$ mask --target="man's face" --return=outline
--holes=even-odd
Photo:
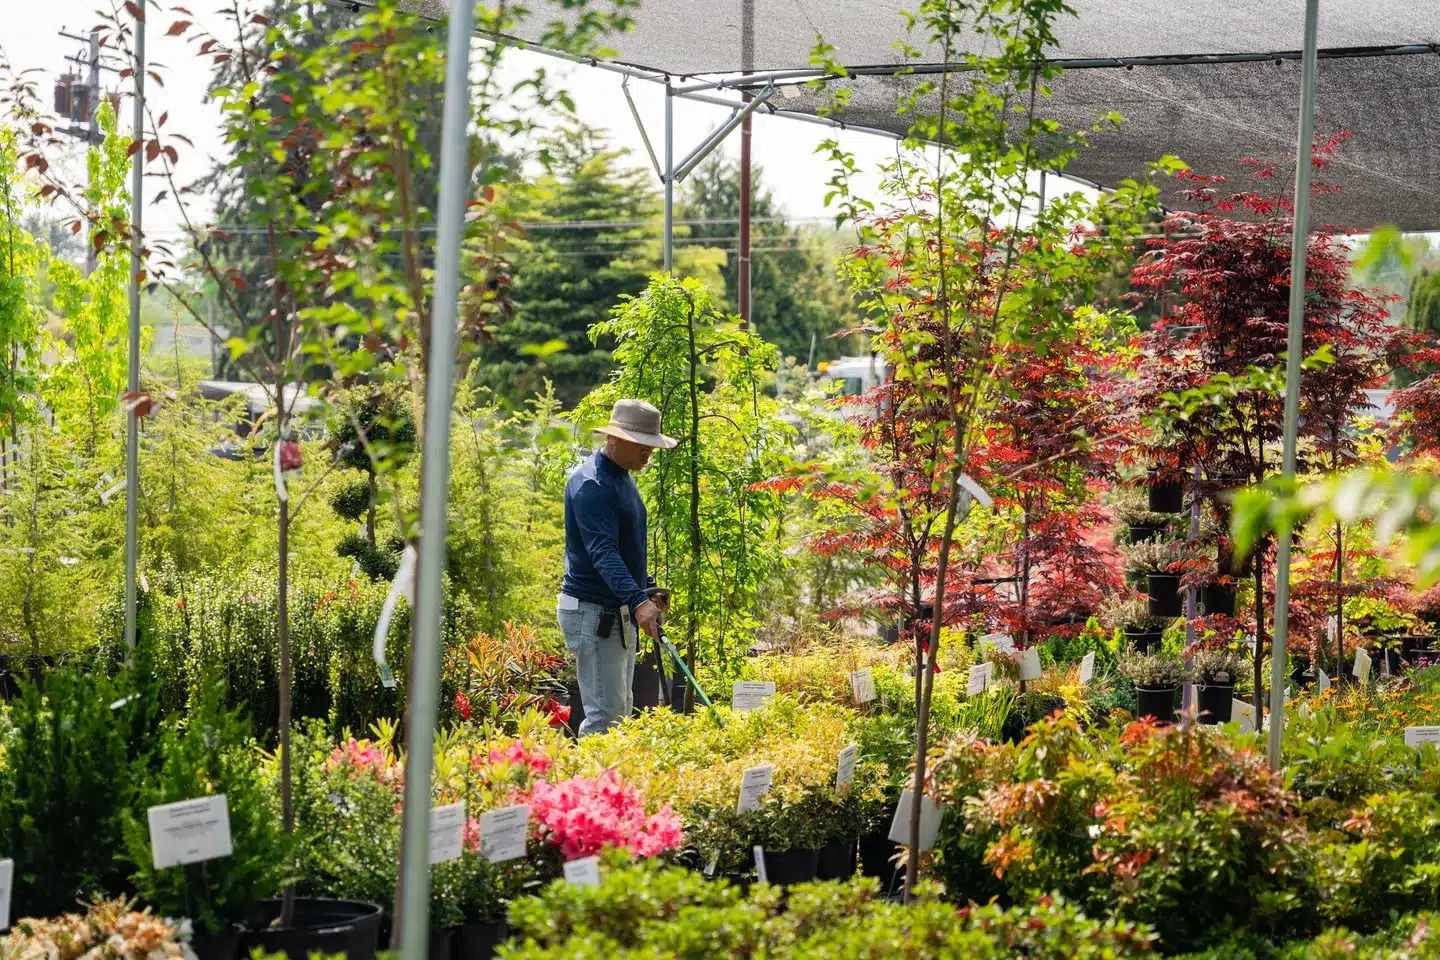
[[[633,472],[643,469],[648,463],[654,452],[654,448],[616,437],[610,436],[607,440],[607,456],[623,469]]]

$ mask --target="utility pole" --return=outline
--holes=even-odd
[[[76,117],[73,85],[65,102],[70,107],[65,118],[75,123],[83,119],[87,124],[85,128],[73,126],[59,128],[59,132],[84,141],[90,146],[98,146],[103,142],[98,125],[98,105],[101,97],[100,72],[102,68],[119,74],[119,68],[101,61],[99,33],[92,31],[88,37],[72,34],[62,28],[59,32],[60,37],[88,44],[88,56],[68,56],[67,60],[88,71],[84,117]],[[93,244],[89,242],[87,232],[86,255],[86,275],[92,274],[96,267],[96,252]]]

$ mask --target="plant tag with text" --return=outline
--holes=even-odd
[[[1005,653],[1011,653],[1015,651],[1015,644],[1012,636],[1007,633],[995,633],[982,636],[980,642],[982,646],[988,644],[994,647],[997,651]]]
[[[154,867],[160,869],[228,856],[233,853],[227,804],[224,793],[206,797],[150,807],[147,811]]]
[[[838,757],[836,781],[836,790],[841,791],[853,783],[856,765],[858,758],[858,745],[852,744],[841,750]]]
[[[1250,733],[1256,731],[1254,708],[1249,702],[1238,699],[1232,697],[1232,718],[1238,721],[1240,733]]]
[[[922,797],[920,816],[920,851],[933,850],[945,808],[929,795]],[[911,813],[913,805],[912,789],[906,788],[902,793],[894,815],[888,837],[893,842],[908,846]]]
[[[866,703],[875,700],[876,693],[870,667],[866,667],[855,671],[850,674],[850,681],[853,697],[857,703]]]
[[[988,662],[983,664],[979,664],[970,668],[967,695],[974,696],[985,692],[990,687],[993,671],[993,665]]]
[[[1317,674],[1317,682],[1316,687],[1317,693],[1323,693],[1331,688],[1331,681],[1327,673],[1322,669],[1318,669]]]
[[[589,856],[565,863],[563,868],[565,880],[570,883],[579,886],[598,887],[600,883],[599,860],[597,856]]]
[[[480,816],[480,851],[487,861],[493,863],[522,858],[526,855],[526,845],[528,832],[529,806],[522,804],[485,812]]]
[[[771,763],[746,769],[742,775],[737,812],[743,813],[756,809],[759,805],[760,798],[769,792],[772,784],[774,767]]]
[[[1406,746],[1414,748],[1423,743],[1430,743],[1440,746],[1440,726],[1410,726],[1405,728],[1404,739]]]
[[[1033,646],[1026,649],[1021,657],[1020,668],[1020,680],[1029,682],[1039,680],[1043,677],[1043,673],[1038,648]]]
[[[757,881],[763,883],[768,882],[768,878],[763,847],[759,845],[753,846],[753,854],[755,862]]]
[[[0,930],[8,929],[10,925],[11,894],[13,885],[14,863],[13,859],[0,860]]]
[[[429,861],[431,865],[460,858],[463,853],[463,837],[466,820],[464,802],[432,808],[430,812]]]
[[[1087,684],[1094,678],[1095,660],[1095,652],[1091,651],[1084,656],[1080,663],[1080,680],[1081,684]]]
[[[775,681],[735,681],[732,688],[732,709],[736,712],[751,712],[762,708],[775,697]]]
[[[1367,652],[1362,648],[1357,648],[1354,661],[1352,667],[1352,673],[1358,682],[1364,684],[1368,679],[1371,668],[1371,659]]]

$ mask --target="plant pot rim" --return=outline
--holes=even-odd
[[[295,901],[297,908],[295,919],[298,923],[285,927],[267,925],[247,930],[250,935],[279,934],[296,932],[313,933],[342,932],[356,922],[380,917],[384,910],[379,905],[365,901],[317,897],[297,897]],[[304,924],[305,916],[299,909],[302,905],[322,905],[339,909],[349,908],[354,914],[344,919],[327,916],[319,922],[308,925]],[[278,919],[278,909],[283,902],[277,898],[260,902],[263,909],[275,905]]]
[[[1235,682],[1206,681],[1202,679],[1197,679],[1194,684],[1198,690],[1203,690],[1208,688],[1225,689],[1233,690],[1235,687]]]
[[[1143,687],[1137,684],[1135,688],[1137,692],[1155,693],[1168,692],[1172,693],[1178,688],[1177,685],[1154,687]]]

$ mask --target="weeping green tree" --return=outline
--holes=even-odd
[[[605,421],[616,398],[646,399],[661,410],[663,432],[680,440],[674,451],[658,451],[651,465],[637,479],[650,511],[649,536],[650,572],[674,594],[673,614],[683,630],[685,656],[692,666],[699,657],[720,666],[744,656],[763,584],[780,574],[784,559],[776,533],[780,512],[779,496],[754,486],[778,473],[791,430],[779,417],[778,404],[761,389],[778,361],[776,349],[716,310],[704,285],[695,279],[680,280],[656,275],[642,295],[622,300],[610,319],[591,328],[592,339],[611,335],[617,341],[611,382],[591,393],[576,410],[577,423],[585,428]]]

